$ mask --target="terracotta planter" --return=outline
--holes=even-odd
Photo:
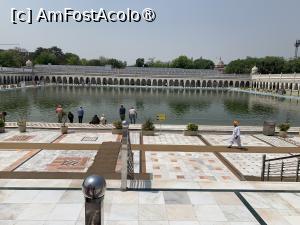
[[[112,134],[123,134],[123,130],[122,129],[118,129],[114,128],[112,130]]]
[[[22,133],[26,132],[26,126],[19,125],[18,128],[20,133]]]
[[[149,131],[142,130],[142,135],[145,136],[155,136],[155,130]]]
[[[279,136],[285,138],[287,137],[287,132],[285,131],[279,131]]]
[[[5,127],[0,127],[0,133],[4,133],[5,131]]]
[[[191,131],[185,130],[184,132],[184,136],[197,136],[198,135],[198,131]]]
[[[63,134],[67,134],[68,132],[68,126],[61,126],[61,133]]]

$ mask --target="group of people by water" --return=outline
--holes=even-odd
[[[70,123],[74,123],[74,114],[70,111],[66,114],[63,109],[61,105],[57,105],[55,112],[56,112],[58,120],[58,123],[63,123],[67,122],[68,119]],[[99,119],[98,114],[96,114],[89,123],[92,124],[98,124],[105,125],[107,124],[107,120],[104,114],[102,114]],[[132,107],[128,110],[128,114],[129,118],[131,124],[135,124],[137,119],[137,113],[136,108]],[[84,118],[85,112],[82,106],[80,106],[77,111],[78,123],[82,123]],[[123,104],[122,106],[121,104],[119,111],[120,120],[123,121],[126,119],[126,109]]]

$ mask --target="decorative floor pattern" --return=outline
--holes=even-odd
[[[94,158],[98,151],[89,151],[67,150],[43,150],[26,162],[18,168],[17,167],[16,171],[28,171],[49,172],[86,172],[93,162]]]
[[[242,194],[245,198],[252,206],[264,220],[267,224],[274,225],[300,225],[300,193],[244,193]]]
[[[58,140],[57,139],[56,143],[68,143],[87,144],[101,144],[104,142],[113,142],[120,141],[120,136],[109,133],[97,133],[89,132],[91,133],[83,132],[78,132],[74,133],[71,133],[64,135]]]
[[[300,136],[291,136],[290,134],[290,136],[286,138],[281,138],[284,140],[294,145],[299,146],[300,146]]]
[[[136,132],[130,131],[130,138],[131,144],[140,144],[140,132]]]
[[[42,130],[29,130],[25,133],[21,133],[17,130],[6,130],[6,132],[4,133],[0,133],[0,141],[5,142],[19,142],[38,143],[50,143],[57,139],[57,138],[61,136],[60,132],[56,131]]]
[[[260,224],[256,220],[234,193],[218,192],[220,193],[205,192],[131,192],[107,191],[104,200],[104,213],[105,225],[222,225],[256,225]],[[84,225],[84,199],[81,191],[68,191],[34,190],[20,191],[1,191],[0,206],[0,224],[9,225]]]
[[[153,173],[153,180],[182,180],[205,181],[236,181],[237,179],[217,157],[212,153],[195,153],[173,152],[146,152],[146,173]]]
[[[209,134],[201,134],[202,137],[209,143],[213,146],[227,146],[230,144],[230,140],[232,136],[233,135],[227,135]],[[256,146],[261,147],[259,146],[265,147],[269,147],[271,146],[265,143],[266,142],[261,141],[254,137],[250,135],[241,135],[241,138],[242,146],[246,146],[247,147],[252,146]]]
[[[0,171],[2,171],[6,169],[8,167],[14,163],[18,160],[25,156],[25,155],[31,151],[28,150],[0,150]]]
[[[297,146],[275,136],[268,136],[261,134],[255,134],[257,135],[253,135],[253,136],[270,144],[276,147],[297,147]]]
[[[205,142],[201,141],[199,137],[193,136],[185,136],[182,134],[166,133],[162,133],[154,136],[143,136],[143,143],[146,144],[168,145],[196,145],[205,146]]]
[[[260,177],[261,175],[262,161],[263,153],[221,153],[232,165],[244,175],[247,176],[253,176]],[[290,156],[290,154],[266,154],[266,158],[268,159],[281,157]]]

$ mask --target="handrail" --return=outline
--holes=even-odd
[[[299,181],[300,163],[300,155],[296,155],[284,157],[270,159],[266,159],[266,154],[264,154],[262,158],[262,165],[261,180],[264,181],[266,180],[269,181],[271,176],[280,176],[280,181],[283,181],[285,177],[289,177],[290,178],[294,176],[295,176],[295,181],[297,182]],[[297,161],[293,161],[293,162],[289,161],[285,162],[285,160],[291,159],[293,158],[297,158]],[[281,162],[271,163],[275,161],[279,161]]]

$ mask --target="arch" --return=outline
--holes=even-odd
[[[285,89],[288,89],[288,83],[285,83]]]
[[[96,79],[97,78],[93,77],[91,79],[91,84],[96,85]]]
[[[223,81],[221,79],[218,83],[218,87],[221,87],[222,89],[223,85]]]
[[[141,82],[140,79],[137,79],[136,81],[136,85],[139,86],[141,86]]]
[[[148,79],[146,84],[148,85],[146,86],[151,86],[151,81],[152,80]]]
[[[101,78],[97,78],[97,85],[101,85]]]
[[[117,78],[115,78],[113,83],[114,85],[118,85],[119,83]]]
[[[157,80],[155,78],[152,82],[152,86],[158,86]]]
[[[45,82],[48,83],[50,83],[50,79],[49,76],[46,76]]]
[[[88,76],[85,81],[86,84],[90,84],[90,78]]]
[[[69,77],[69,84],[73,84],[73,78],[71,77]]]
[[[56,83],[56,77],[54,75],[51,80],[51,83]]]
[[[107,85],[107,79],[105,78],[103,78],[102,84],[105,85]]]
[[[240,86],[239,81],[236,81],[235,84],[235,88],[238,88]]]
[[[163,80],[163,86],[167,87],[168,86],[168,82],[165,78],[165,80]]]
[[[68,82],[67,78],[65,77],[63,77],[63,84],[67,84]]]
[[[292,90],[293,84],[291,83],[290,82],[289,89]]]
[[[210,79],[207,83],[207,87],[212,87],[212,81]]]
[[[243,81],[241,81],[240,86],[242,88],[246,87],[245,86],[245,82]],[[264,85],[265,87],[265,84]]]
[[[176,80],[175,79],[174,86],[179,86],[179,82],[180,81]]]
[[[128,77],[126,80],[125,78],[125,85],[129,86],[130,84]]]
[[[85,84],[84,78],[82,77],[80,77],[80,84],[83,85]]]
[[[108,78],[108,83],[106,84],[110,85],[113,85],[113,81],[112,78]]]
[[[190,81],[188,80],[186,80],[185,85],[185,87],[190,87]]]
[[[194,88],[195,86],[196,88],[196,81],[194,80],[192,80],[190,86]]]
[[[161,79],[159,79],[158,82],[158,86],[162,86],[163,84]]]
[[[196,87],[201,87],[201,81],[199,80],[197,80],[196,85]]]
[[[294,86],[294,90],[298,90],[298,83],[295,83]]]
[[[39,77],[37,76],[35,76],[34,79],[35,82],[38,82],[39,81]]]
[[[120,79],[120,80],[119,84],[123,86],[125,83],[123,79]]]
[[[135,83],[134,79],[131,79],[130,81],[130,85],[133,86],[135,85]]]
[[[230,81],[229,83],[229,87],[233,87],[233,81]]]
[[[250,87],[250,82],[248,81],[246,81],[245,87],[248,88]]]
[[[76,77],[74,79],[74,84],[80,85],[79,84],[79,79],[80,78]]]
[[[169,81],[169,86],[173,86],[172,87],[174,86],[174,81],[172,80]]]
[[[227,80],[224,82],[224,87],[227,88],[228,88],[229,84]]]
[[[202,87],[207,87],[207,83],[205,79],[202,83]]]
[[[214,89],[215,88],[218,86],[218,82],[215,80],[214,80],[212,86],[213,84]]]
[[[184,80],[180,80],[180,86],[183,87],[184,87]]]

